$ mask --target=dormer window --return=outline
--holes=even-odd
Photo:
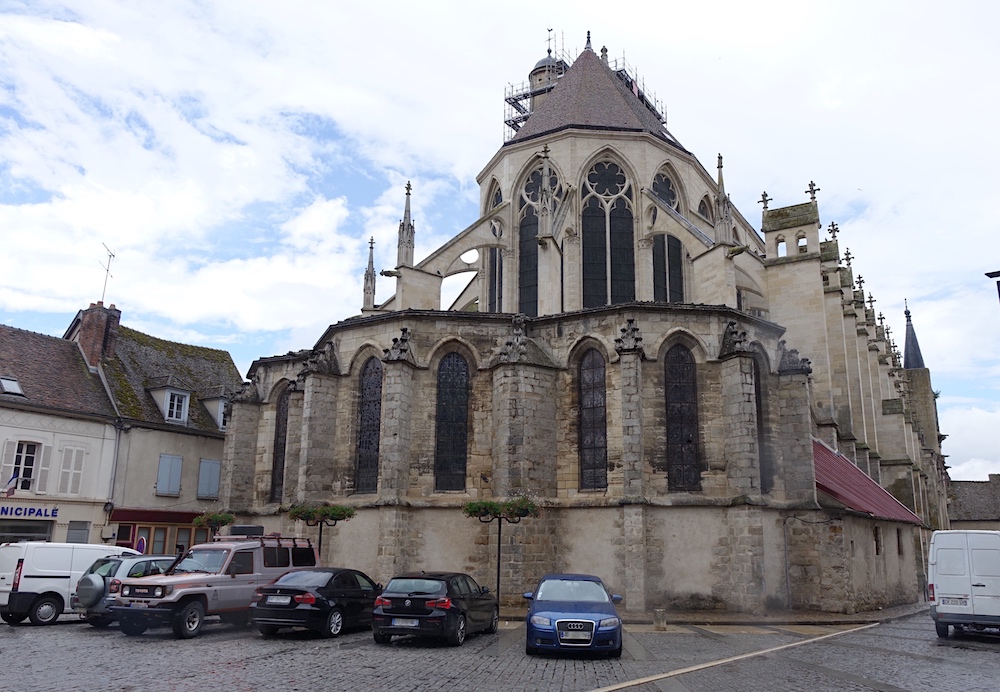
[[[167,392],[166,403],[166,420],[173,422],[186,422],[188,413],[188,406],[189,398],[187,394],[173,391]]]
[[[24,393],[17,379],[8,377],[0,377],[0,393],[24,396]]]

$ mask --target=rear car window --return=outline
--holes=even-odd
[[[293,566],[316,566],[316,555],[314,549],[310,547],[293,547],[291,551],[292,562]]]
[[[445,592],[445,583],[439,580],[420,578],[396,578],[391,580],[385,590],[386,592],[416,594],[436,594]]]
[[[264,567],[289,567],[291,563],[288,547],[277,547],[265,546],[263,550]]]
[[[121,564],[121,560],[106,558],[96,560],[84,574],[96,574],[103,577],[114,576],[117,571],[118,566]]]
[[[275,585],[319,588],[326,585],[330,578],[330,572],[320,572],[304,570],[287,573],[278,578],[274,583]]]

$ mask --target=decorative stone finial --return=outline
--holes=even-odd
[[[809,182],[808,189],[804,192],[809,193],[811,201],[815,201],[816,197],[816,192],[820,191],[820,188],[816,187],[815,183],[812,181]]]
[[[768,202],[773,200],[768,196],[765,190],[762,194],[761,199],[757,202],[763,204],[763,211],[768,211]]]

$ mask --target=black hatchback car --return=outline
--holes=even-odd
[[[498,630],[499,618],[497,598],[466,574],[447,572],[415,572],[395,576],[386,586],[385,590],[375,601],[372,623],[374,642],[387,645],[393,636],[406,635],[443,638],[455,646],[460,646],[468,634],[478,632],[494,633]]]
[[[250,607],[251,621],[261,634],[267,636],[275,634],[282,628],[308,628],[328,637],[336,637],[347,627],[369,625],[376,597],[381,593],[381,586],[360,571],[341,568],[317,568],[289,571],[270,584],[257,589]]]

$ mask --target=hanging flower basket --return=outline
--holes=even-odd
[[[304,521],[311,526],[321,523],[332,525],[339,521],[346,521],[356,515],[353,508],[340,505],[297,504],[290,507],[287,514],[291,519]]]
[[[231,524],[235,521],[235,517],[232,513],[226,512],[206,512],[194,518],[193,523],[196,527],[209,528],[213,534],[217,533],[220,528]]]

